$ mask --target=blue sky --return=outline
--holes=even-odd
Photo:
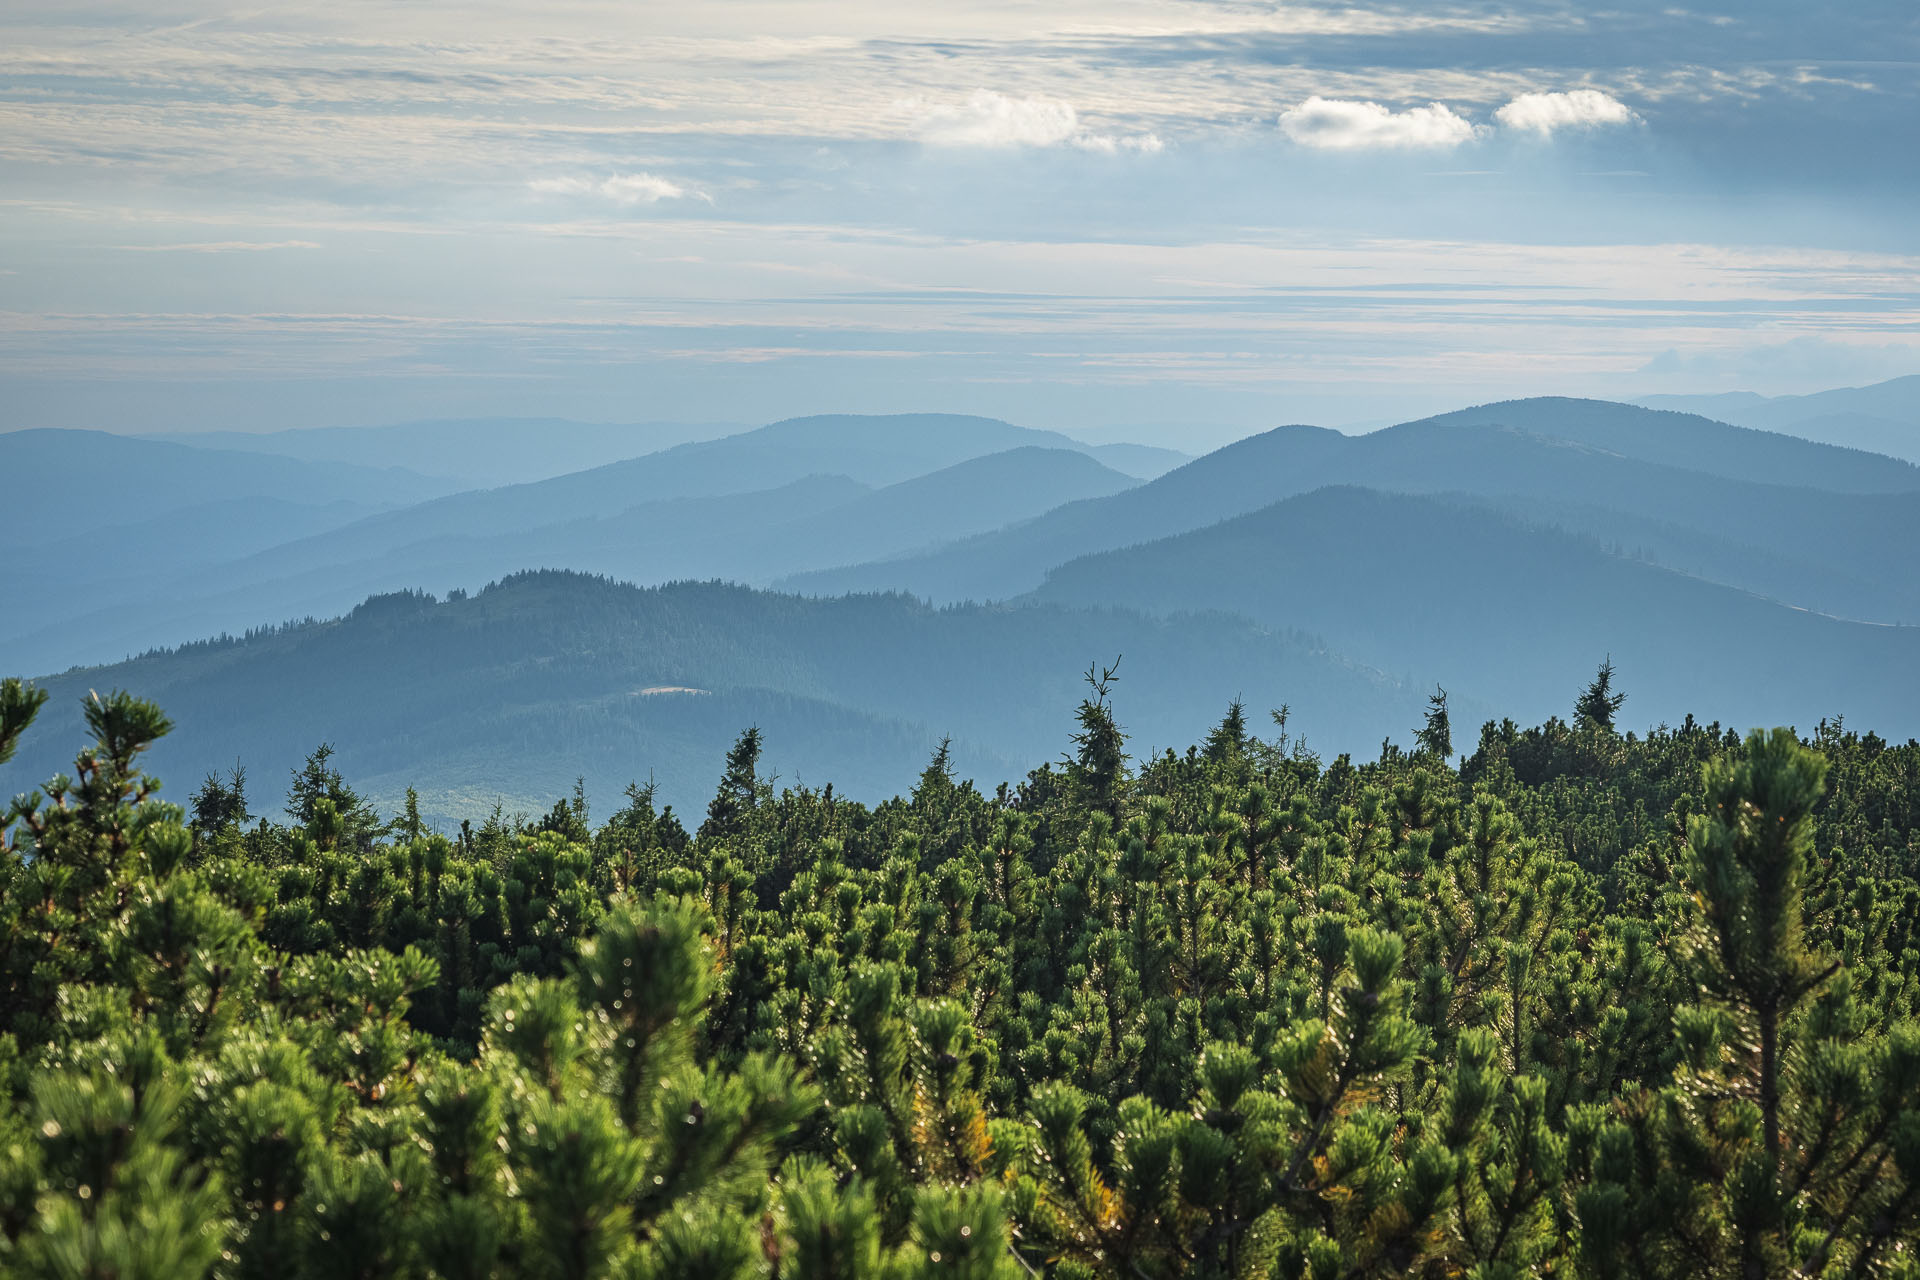
[[[1920,7],[1904,0],[1685,9],[1663,4],[1306,5],[1173,2],[739,3],[218,3],[12,0],[0,10],[0,426],[271,427],[489,413],[750,422],[815,411],[971,410],[1100,438],[1149,435],[1197,446],[1283,421],[1359,424],[1508,395],[1805,390],[1920,372]]]

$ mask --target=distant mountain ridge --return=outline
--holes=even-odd
[[[804,560],[808,566],[851,563],[874,554],[876,548],[903,552],[1024,522],[1069,502],[1119,493],[1135,486],[1136,480],[1082,452],[1035,446],[1023,446],[970,459],[871,492],[858,499],[770,529],[744,557],[733,577],[762,586]]]
[[[533,568],[566,568],[649,584],[692,577],[763,583],[780,573],[846,562],[867,554],[905,551],[1022,521],[1073,499],[1119,492],[1135,482],[1080,452],[1028,447],[977,457],[876,490],[843,475],[806,475],[765,490],[650,499],[604,515],[573,515],[529,526],[458,522],[450,532],[426,532],[391,519],[366,520],[149,583],[139,610],[100,606],[9,635],[0,626],[0,644],[27,659],[101,661],[223,630],[237,632],[279,619],[337,615],[368,595],[411,588],[475,588],[513,572]]]
[[[791,738],[774,767],[891,794],[907,783],[923,749],[950,732],[969,765],[998,780],[1057,754],[1086,663],[1126,654],[1122,719],[1146,744],[1193,741],[1234,694],[1291,706],[1321,746],[1366,746],[1411,732],[1434,681],[1449,688],[1457,723],[1561,714],[1601,657],[1614,656],[1637,724],[1702,710],[1742,720],[1807,724],[1835,713],[1895,734],[1920,726],[1914,625],[1920,602],[1920,469],[1900,460],[1647,407],[1548,397],[1475,407],[1359,435],[1292,425],[1241,440],[1142,483],[1102,463],[1103,451],[995,420],[957,415],[806,417],[543,480],[394,504],[367,500],[419,476],[109,437],[70,441],[67,475],[91,477],[91,498],[126,524],[97,531],[73,516],[72,485],[46,487],[69,505],[25,529],[50,539],[0,560],[0,588],[24,605],[0,619],[0,670],[48,671],[304,616],[330,620],[54,676],[62,697],[103,682],[134,683],[205,724],[243,725],[246,755],[277,771],[324,737],[360,740],[349,760],[381,788],[428,782],[447,807],[477,802],[492,777],[563,791],[578,774],[604,793],[655,769],[673,795],[705,794],[708,768],[747,721]],[[168,466],[202,469],[143,507],[141,486]],[[212,741],[185,733],[170,764],[199,768]],[[756,591],[772,583],[835,598]]]
[[[1780,432],[1826,443],[1877,452],[1920,464],[1920,373],[1865,386],[1840,388],[1804,395],[1768,397],[1745,391],[1706,395],[1667,395],[1643,397],[1638,404],[1703,414],[1741,425]]]
[[[1288,703],[1322,746],[1358,749],[1418,721],[1419,695],[1299,638],[1238,618],[1192,628],[1123,612],[1050,608],[934,609],[896,595],[814,601],[711,583],[639,589],[573,573],[522,573],[470,597],[439,602],[410,593],[369,599],[340,619],[182,649],[44,679],[54,702],[16,761],[0,769],[0,791],[46,776],[71,749],[82,697],[93,687],[125,688],[160,702],[180,727],[153,751],[152,766],[179,793],[238,755],[266,794],[322,739],[338,746],[336,762],[390,806],[410,783],[441,813],[502,801],[543,808],[583,775],[593,796],[610,800],[629,782],[656,778],[665,798],[687,807],[710,796],[719,760],[734,735],[756,721],[766,731],[770,769],[878,797],[908,786],[942,736],[953,735],[962,766],[992,786],[1065,751],[1087,663],[1125,653],[1115,704],[1139,751],[1194,740],[1238,694],[1258,708]],[[545,791],[486,794],[503,776]],[[708,694],[645,694],[659,688],[699,688]]]
[[[966,415],[927,414],[875,416],[836,415],[788,420],[737,435],[679,445],[651,454],[540,481],[456,494],[363,523],[368,546],[392,546],[430,536],[500,533],[568,520],[613,515],[648,501],[742,493],[774,488],[813,475],[840,475],[869,486],[886,486],[984,455],[1027,445],[1056,448],[1074,444],[1065,437]]]
[[[1566,711],[1567,672],[1611,654],[1634,698],[1635,720],[1674,722],[1703,704],[1733,709],[1744,723],[1812,725],[1823,717],[1842,714],[1897,738],[1920,732],[1920,627],[1876,626],[1835,620],[1619,555],[1559,530],[1525,524],[1480,503],[1330,486],[1206,528],[1058,565],[1030,599],[1051,604],[1134,608],[1165,615],[1230,607],[1262,623],[1316,634],[1335,650],[1382,670],[1419,673],[1527,721]]]
[[[592,423],[558,418],[472,418],[428,420],[369,426],[305,428],[261,432],[223,431],[153,433],[134,437],[197,447],[371,466],[398,467],[451,482],[458,488],[494,488],[541,480],[621,462],[675,448],[770,430],[729,423],[673,422]],[[1162,447],[1129,443],[1090,445],[1054,431],[1015,428],[1001,448],[1031,446],[1074,449],[1134,478],[1151,478],[1191,459],[1189,455]],[[771,423],[770,428],[877,419],[901,425],[915,419],[960,419],[961,415],[823,415]],[[969,418],[970,422],[1004,424],[995,419]]]
[[[429,420],[365,426],[303,428],[257,432],[237,431],[169,432],[143,436],[198,447],[271,454],[302,459],[400,467],[449,480],[457,488],[484,488],[547,478],[650,453],[682,443],[715,438],[748,429],[743,424],[674,422],[593,423],[557,418],[474,418]]]
[[[371,508],[411,505],[448,493],[447,483],[404,470],[358,466],[336,462],[310,462],[241,452],[198,449],[162,441],[80,429],[26,429],[0,433],[0,474],[12,477],[66,477],[70,483],[17,483],[8,488],[8,522],[0,540],[15,545],[34,545],[62,540],[87,524],[94,528],[129,523],[211,502],[260,497],[318,505],[347,501]]]
[[[116,610],[122,625],[138,625],[140,613],[128,607],[177,575],[258,552],[270,546],[339,529],[367,517],[443,495],[447,484],[408,471],[205,449],[96,431],[51,429],[0,432],[0,476],[6,480],[5,519],[0,522],[0,594],[9,604],[0,614],[0,669],[27,670],[89,656],[85,629],[70,630],[56,641],[66,658],[20,644],[23,637],[41,627],[103,609]]]
[[[1920,492],[1920,467],[1906,461],[1797,437],[1777,430],[1728,423],[1698,414],[1619,405],[1614,402],[1560,397],[1540,397],[1473,407],[1427,418],[1408,427],[1476,424],[1514,427],[1587,445],[1643,461],[1757,483],[1812,488],[1844,493]]]
[[[1548,399],[1484,406],[1351,437],[1315,427],[1286,426],[1236,442],[1156,480],[1114,496],[1071,504],[1016,529],[1001,530],[918,556],[790,577],[782,587],[828,595],[850,590],[904,589],[939,601],[1003,599],[1034,589],[1048,568],[1080,556],[1190,531],[1326,485],[1347,484],[1409,492],[1452,492],[1604,507],[1615,511],[1622,540],[1652,519],[1693,523],[1697,532],[1729,522],[1775,557],[1812,542],[1820,564],[1920,534],[1920,469],[1906,463],[1681,415],[1604,402]],[[1920,617],[1920,570],[1908,564],[1883,585],[1866,581],[1845,597],[1845,606],[1877,618]],[[1791,576],[1779,574],[1751,584],[1756,589],[1782,589]]]

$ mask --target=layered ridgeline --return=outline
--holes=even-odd
[[[707,576],[760,584],[778,575],[905,552],[1016,523],[1069,501],[1112,494],[1185,459],[1170,451],[1123,445],[1093,446],[987,419],[943,415],[801,418],[715,440],[697,441],[580,472],[396,506],[390,501],[324,521],[240,520],[226,549],[214,541],[181,546],[174,526],[239,517],[179,507],[157,533],[129,526],[123,535],[153,539],[134,573],[117,524],[147,508],[137,466],[96,481],[88,496],[101,525],[82,536],[70,514],[51,513],[38,527],[65,530],[71,544],[36,562],[35,608],[0,620],[0,669],[37,670],[116,659],[142,650],[299,617],[338,615],[372,594],[407,589],[472,589],[525,568],[562,568],[607,573],[644,584]],[[164,450],[280,469],[292,494],[302,494],[300,477],[333,465],[100,436],[127,451]],[[83,474],[86,467],[49,467],[37,474]],[[199,487],[218,492],[219,467]],[[0,436],[0,456],[20,436]],[[376,437],[368,452],[385,457]]]
[[[1031,599],[1058,605],[1118,606],[1170,616],[1213,609],[1230,599],[1241,614],[1271,626],[1308,626],[1333,650],[1384,671],[1426,673],[1447,687],[1500,703],[1525,720],[1541,719],[1563,708],[1568,677],[1599,645],[1632,682],[1636,723],[1677,722],[1699,700],[1735,706],[1746,720],[1807,726],[1839,715],[1911,738],[1920,727],[1920,628],[1844,621],[1680,572],[1553,527],[1518,519],[1496,503],[1327,487],[1194,532],[1070,562],[1053,570]]]
[[[1538,719],[1563,706],[1566,674],[1610,652],[1631,675],[1639,725],[1677,722],[1700,697],[1720,699],[1746,720],[1809,725],[1830,714],[1865,718],[1902,738],[1920,732],[1920,687],[1908,674],[1920,658],[1920,539],[1920,470],[1902,461],[1677,414],[1587,401],[1539,400],[1483,407],[1352,438],[1309,427],[1286,427],[1233,444],[1150,483],[924,554],[791,578],[784,584],[803,591],[899,589],[941,600],[1031,598],[1055,603],[1139,608],[1163,614],[1219,609],[1312,634],[1356,661]]]
[[[482,817],[496,802],[527,811],[583,780],[597,802],[652,779],[664,802],[697,806],[709,791],[711,763],[746,725],[761,727],[769,772],[873,801],[907,786],[944,737],[965,777],[1012,778],[1059,753],[1059,720],[1073,705],[1088,662],[1121,660],[1118,706],[1140,743],[1165,747],[1190,742],[1237,695],[1261,710],[1289,705],[1325,752],[1371,749],[1391,734],[1404,740],[1419,723],[1425,693],[1327,652],[1310,639],[1241,618],[1219,615],[1196,625],[1106,609],[932,607],[898,595],[818,601],[711,583],[644,589],[567,572],[517,575],[472,596],[391,595],[370,600],[340,619],[295,625],[47,678],[57,731],[29,743],[16,763],[0,769],[0,795],[20,791],[58,767],[89,691],[127,690],[165,703],[182,727],[156,749],[155,769],[180,782],[241,763],[256,778],[281,780],[323,741],[378,800],[391,807],[412,784],[430,816],[449,822]],[[1593,665],[1586,660],[1566,673],[1567,699]]]
[[[587,423],[562,419],[489,418],[427,421],[368,427],[307,428],[253,433],[232,431],[170,433],[155,437],[198,447],[264,453],[306,460],[395,467],[447,478],[463,488],[488,488],[531,482],[591,469],[682,446],[754,433],[745,425],[683,422]],[[838,434],[843,445],[865,433],[886,435],[956,433],[967,451],[1026,447],[1076,449],[1130,476],[1151,478],[1189,459],[1167,448],[1130,444],[1089,445],[1056,432],[1030,430],[971,416],[925,414],[888,416],[828,415],[789,420],[776,426],[791,434],[813,433],[821,442]],[[932,470],[973,455],[936,444],[913,471]],[[976,437],[975,432],[1005,430],[997,439]]]
[[[52,665],[27,661],[35,654],[17,646],[19,634],[38,625],[144,596],[182,569],[231,561],[295,538],[322,534],[367,517],[447,494],[454,486],[407,470],[253,455],[79,430],[26,430],[0,433],[0,474],[8,478],[6,519],[0,523],[0,590],[11,601],[33,601],[31,608],[12,609],[0,624],[0,653],[14,657],[14,667]],[[75,647],[60,665],[92,656]]]
[[[331,739],[384,800],[417,781],[440,815],[526,805],[580,774],[603,796],[651,773],[681,802],[705,784],[685,763],[717,752],[743,724],[763,722],[778,769],[878,795],[905,785],[908,765],[949,734],[966,769],[983,777],[1024,771],[1055,749],[1043,725],[1069,697],[1072,672],[1125,653],[1122,714],[1150,742],[1189,740],[1203,714],[1239,693],[1260,709],[1291,703],[1329,753],[1406,740],[1422,697],[1441,685],[1464,712],[1536,720],[1565,711],[1570,690],[1610,654],[1632,696],[1631,724],[1677,723],[1704,697],[1741,722],[1810,725],[1840,715],[1902,738],[1920,732],[1920,629],[1920,470],[1899,460],[1677,414],[1591,401],[1542,399],[1486,406],[1356,437],[1308,427],[1279,428],[1141,481],[1155,460],[983,419],[932,415],[799,419],[536,482],[405,503],[406,475],[76,433],[0,435],[0,446],[93,450],[67,470],[87,473],[101,528],[75,534],[40,489],[5,532],[15,608],[0,627],[0,670],[50,671],[310,615],[345,620],[64,676],[63,692],[122,687],[217,708],[234,736],[219,744],[192,727],[168,748],[194,777],[231,746],[276,776]],[[872,589],[1002,605],[943,613],[906,600],[812,603],[705,587],[646,595],[563,578],[424,607],[416,592],[478,588],[544,566],[644,584],[691,578],[762,584],[776,578],[810,594]],[[209,560],[234,504],[273,503],[273,485],[297,486],[306,502],[270,521],[295,536],[236,558]],[[588,643],[604,600],[618,597],[620,640]],[[704,636],[701,661],[674,659],[682,634]],[[734,626],[758,638],[752,661],[735,662]],[[244,675],[245,699],[223,691],[222,665]],[[521,752],[545,773],[497,767]]]
[[[1896,459],[1723,424],[1695,416],[1600,402],[1548,398],[1485,406],[1352,437],[1316,427],[1287,426],[1231,444],[1151,482],[1110,497],[1072,503],[1041,518],[926,554],[794,577],[784,584],[812,592],[903,588],[937,600],[1010,598],[1037,587],[1049,569],[1077,557],[1194,530],[1324,486],[1351,485],[1398,493],[1469,495],[1521,515],[1538,515],[1680,570],[1811,608],[1879,622],[1920,621],[1920,565],[1900,551],[1920,535],[1920,467]]]
[[[213,778],[181,810],[158,802],[142,769],[170,737],[161,709],[121,695],[89,702],[90,748],[51,792],[13,805],[0,830],[0,1271],[23,1278],[432,1277],[1171,1280],[1175,1277],[1907,1277],[1920,1224],[1920,752],[1824,726],[1811,740],[1696,725],[1631,739],[1610,728],[1618,695],[1596,679],[1575,723],[1490,727],[1455,767],[1447,709],[1436,705],[1415,752],[1329,764],[1253,734],[1237,707],[1189,750],[1135,761],[1098,677],[1056,729],[1066,760],[994,795],[956,781],[943,754],[899,798],[870,808],[823,787],[775,789],[748,734],[728,754],[703,813],[678,821],[642,789],[611,813],[561,799],[540,820],[434,836],[407,810],[389,823],[321,756],[294,778],[281,824],[279,791]],[[37,697],[0,683],[0,761],[51,727],[31,724]]]
[[[1804,395],[1768,397],[1745,391],[1714,395],[1649,397],[1640,402],[1652,407],[1703,414],[1732,423],[1888,455],[1920,463],[1920,375],[1910,375],[1863,387],[1850,387]]]
[[[683,444],[735,434],[747,429],[745,424],[674,422],[592,423],[553,418],[433,419],[373,426],[299,428],[264,431],[217,430],[158,433],[150,437],[201,448],[258,453],[303,460],[397,467],[448,480],[450,489],[487,488],[534,481],[617,462]]]

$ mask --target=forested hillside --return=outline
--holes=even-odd
[[[1836,714],[1870,721],[1903,738],[1920,732],[1920,627],[1873,626],[1830,618],[1668,569],[1544,525],[1528,525],[1480,504],[1335,486],[1188,534],[1071,562],[1054,570],[1033,598],[1060,605],[1099,603],[1165,614],[1202,611],[1234,599],[1240,612],[1269,625],[1309,628],[1335,650],[1383,671],[1424,671],[1534,720],[1558,707],[1567,678],[1600,645],[1633,679],[1639,723],[1677,723],[1699,699],[1738,705],[1750,720],[1807,726]]]
[[[85,699],[90,748],[0,827],[0,1270],[22,1278],[825,1277],[1658,1277],[1911,1276],[1920,1223],[1920,751],[1826,722],[1802,737],[1685,722],[1644,737],[1620,732],[1621,692],[1605,669],[1540,728],[1488,723],[1475,744],[1437,694],[1410,751],[1326,759],[1251,721],[1238,702],[1193,747],[1149,754],[1114,719],[1120,682],[1097,670],[1055,730],[1063,761],[997,787],[963,781],[941,750],[900,797],[867,806],[825,785],[771,786],[754,731],[712,760],[705,811],[668,813],[645,787],[608,806],[559,793],[539,819],[430,832],[410,806],[377,813],[323,752],[294,774],[178,778],[163,792],[144,768],[171,735],[162,708],[116,692]],[[0,760],[67,723],[33,723],[42,693],[0,684]]]
[[[528,809],[583,776],[596,799],[654,778],[664,800],[697,804],[707,792],[706,766],[746,723],[765,729],[769,768],[788,780],[833,781],[843,794],[874,800],[909,786],[924,756],[951,734],[957,763],[980,777],[1013,776],[1058,754],[1058,718],[1076,703],[1077,676],[1093,660],[1123,659],[1125,723],[1147,745],[1182,744],[1202,732],[1215,707],[1238,695],[1264,708],[1290,705],[1326,750],[1364,750],[1417,724],[1424,692],[1326,652],[1316,642],[1239,618],[1219,616],[1197,626],[1104,609],[974,607],[938,609],[898,596],[815,601],[713,583],[644,589],[570,573],[519,574],[471,597],[387,596],[369,600],[344,617],[162,652],[110,667],[81,669],[46,680],[68,736],[80,731],[79,703],[89,689],[126,689],[170,707],[183,727],[157,749],[166,775],[197,777],[240,760],[258,777],[282,777],[321,741],[386,804],[416,785],[431,814],[480,817],[497,801]],[[0,770],[0,794],[11,794],[61,766],[64,748],[51,733]],[[1574,683],[1598,655],[1583,655],[1564,677]]]

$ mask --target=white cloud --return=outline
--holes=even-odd
[[[569,177],[537,179],[529,183],[530,189],[543,194],[582,196],[598,196],[622,205],[653,204],[665,200],[691,197],[704,199],[708,197],[681,184],[653,174],[641,172],[598,179],[582,177]]]
[[[1071,139],[1072,144],[1081,148],[1109,155],[1130,152],[1152,154],[1164,150],[1164,143],[1156,134],[1150,133],[1130,135],[1109,135],[1081,133]]]
[[[1062,100],[1040,96],[1016,97],[984,89],[975,91],[961,104],[929,104],[915,99],[905,104],[916,114],[918,136],[926,143],[939,146],[990,148],[1073,146],[1106,154],[1117,154],[1123,151],[1150,153],[1163,149],[1163,142],[1154,134],[1119,135],[1094,133],[1083,128],[1074,105]]]
[[[1505,128],[1534,132],[1544,138],[1564,128],[1590,129],[1637,122],[1639,118],[1632,110],[1608,94],[1592,89],[1581,89],[1568,92],[1533,92],[1519,95],[1495,112],[1495,119]]]
[[[961,105],[939,104],[922,109],[920,134],[924,141],[937,145],[982,147],[1049,146],[1068,142],[1079,130],[1078,116],[1071,103],[1044,97],[1014,97],[987,90],[977,90]]]
[[[1440,102],[1396,112],[1376,102],[1329,99],[1314,96],[1282,113],[1279,126],[1294,142],[1319,149],[1340,150],[1381,149],[1449,149],[1474,138],[1476,131],[1472,123]]]

